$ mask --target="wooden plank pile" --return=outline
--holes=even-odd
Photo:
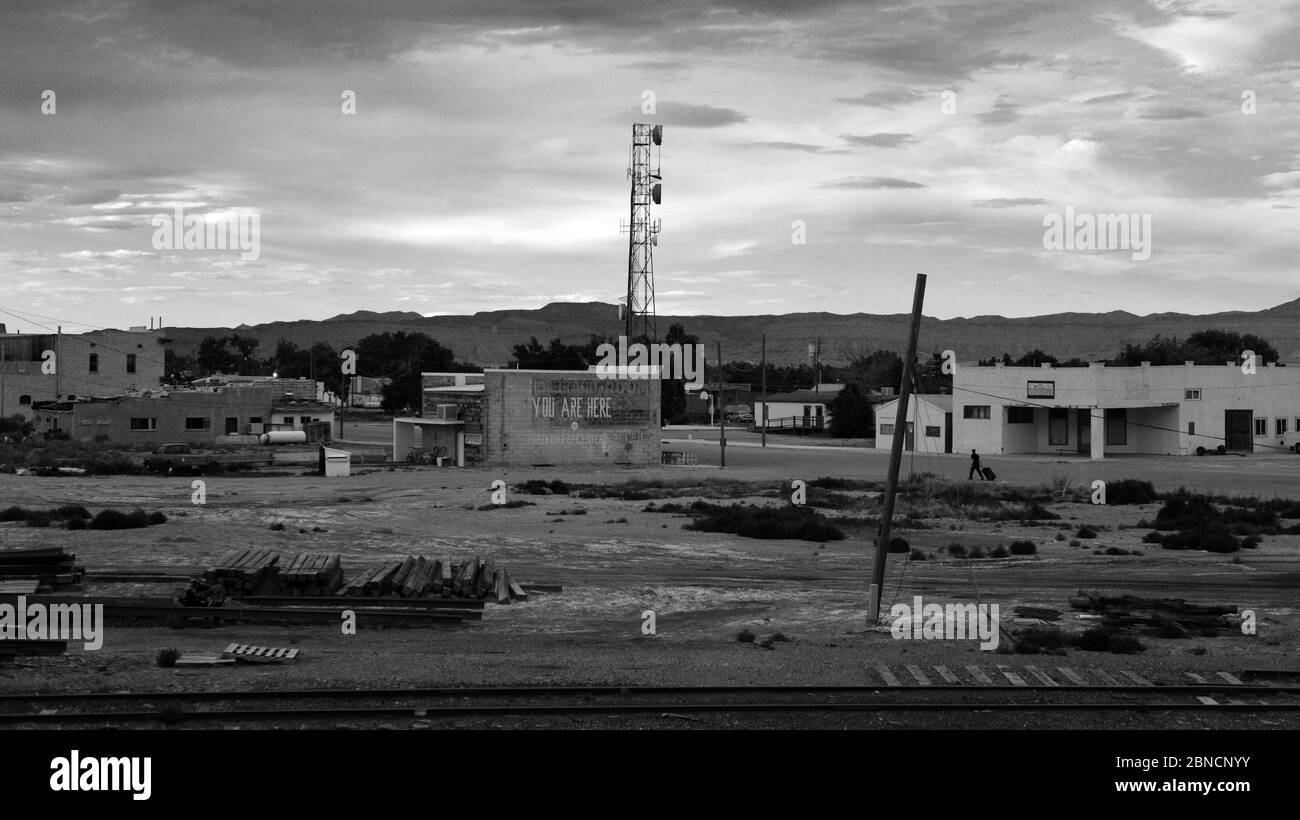
[[[265,585],[273,585],[274,581],[270,576],[275,572],[280,557],[278,552],[272,550],[236,549],[223,554],[214,565],[204,573],[203,580],[211,585],[221,585],[229,592],[233,593],[258,591]]]
[[[1212,635],[1235,627],[1229,618],[1238,614],[1237,606],[1189,604],[1182,599],[1150,599],[1132,595],[1109,596],[1081,591],[1069,600],[1073,608],[1102,614],[1102,626],[1116,631],[1133,630],[1165,637],[1187,637],[1194,633]]]
[[[294,596],[313,596],[333,593],[343,582],[343,573],[341,565],[341,555],[337,553],[292,553],[282,559],[277,566],[276,576],[280,590],[279,594]]]
[[[337,596],[395,596],[416,598],[427,597],[486,599],[503,603],[527,599],[527,595],[520,585],[514,582],[506,571],[497,567],[492,559],[475,556],[459,564],[445,564],[439,559],[430,560],[422,556],[409,556],[402,560],[373,565],[359,570],[344,582]]]
[[[85,574],[85,568],[77,565],[75,561],[75,554],[64,552],[62,547],[44,548],[0,551],[0,582],[37,582],[38,590],[46,592],[80,584]]]
[[[0,661],[10,661],[19,656],[48,656],[65,654],[67,650],[67,640],[29,640],[5,639],[0,641]]]

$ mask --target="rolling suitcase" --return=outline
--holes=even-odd
[[[986,480],[992,481],[996,479],[996,475],[993,470],[989,467],[985,467],[981,470]]]

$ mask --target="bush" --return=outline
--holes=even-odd
[[[30,510],[26,518],[26,524],[30,527],[49,527],[51,522],[51,518],[48,513],[37,510]]]
[[[1106,504],[1111,505],[1130,505],[1152,503],[1158,499],[1158,495],[1151,482],[1133,479],[1114,480],[1106,483]]]
[[[90,512],[84,506],[72,504],[68,504],[49,510],[51,517],[61,519],[89,519],[92,517]]]
[[[283,531],[286,529],[286,525],[282,522],[277,521],[270,524],[268,528],[274,531]]]
[[[1086,651],[1106,651],[1117,654],[1133,654],[1147,649],[1142,643],[1132,636],[1117,634],[1112,630],[1102,627],[1094,627],[1083,632],[1075,641],[1080,648]]]
[[[512,509],[527,506],[535,506],[534,502],[519,500],[512,500],[502,504],[493,504],[491,503],[479,506],[477,509],[481,511],[485,510],[500,509]]]
[[[990,558],[1005,558],[1009,557],[1010,553],[1006,547],[1001,545],[999,545],[990,552]]]
[[[961,543],[953,542],[947,545],[946,550],[950,556],[958,558],[967,558],[967,550]]]
[[[1014,652],[1018,654],[1064,654],[1064,648],[1067,644],[1066,638],[1058,627],[1038,626],[1032,626],[1024,629],[1014,636]]]
[[[175,648],[167,648],[159,651],[156,657],[156,662],[159,667],[168,668],[174,667],[176,662],[180,658],[180,653]]]
[[[1097,537],[1097,531],[1085,524],[1081,524],[1075,534],[1077,538],[1084,539],[1092,539]]]
[[[564,482],[557,479],[549,482],[539,479],[531,479],[516,487],[517,491],[527,494],[540,495],[560,494],[569,495],[571,488]]]
[[[909,560],[927,560],[927,556],[922,550],[914,548],[909,552]]]
[[[147,516],[147,523],[150,525],[156,525],[164,523],[168,520],[165,514],[159,511],[154,511]]]
[[[970,549],[968,555],[969,559],[982,559],[986,557],[985,551],[980,546],[975,546]]]
[[[736,641],[743,643],[752,643],[756,640],[756,635],[746,627],[738,633],[736,637]]]
[[[86,529],[87,525],[86,519],[81,518],[71,518],[67,519],[65,527],[69,530],[82,530]]]
[[[897,536],[890,539],[887,552],[891,553],[908,553],[910,548],[907,540]]]
[[[1242,539],[1240,546],[1243,549],[1253,549],[1258,547],[1261,543],[1261,538],[1255,534]]]
[[[844,532],[820,514],[807,508],[794,506],[764,507],[749,505],[731,505],[726,507],[696,500],[689,509],[695,520],[685,528],[697,531],[730,533],[744,537],[763,539],[795,539],[819,542],[844,539]],[[662,505],[658,510],[669,511],[669,505]]]
[[[1031,541],[1024,540],[1013,542],[1010,547],[1010,553],[1013,555],[1034,555],[1037,551],[1036,545]]]
[[[11,506],[0,511],[0,522],[23,521],[27,519],[28,513],[28,509],[18,506]]]

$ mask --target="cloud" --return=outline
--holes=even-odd
[[[1007,102],[1000,98],[991,109],[978,115],[980,122],[985,125],[1000,125],[1012,123],[1020,119],[1020,106]]]
[[[855,176],[822,183],[818,187],[828,189],[858,190],[893,189],[910,189],[925,188],[926,186],[917,182],[897,178],[883,177],[864,177]]]
[[[1137,94],[1133,92],[1118,92],[1089,98],[1084,100],[1082,104],[1089,105],[1102,104],[1121,101],[1136,98]]]
[[[746,143],[744,147],[801,151],[811,153],[830,153],[834,150],[821,146],[812,144],[780,141],[768,141],[766,142],[760,142]]]
[[[1191,108],[1179,106],[1153,106],[1142,113],[1141,118],[1151,120],[1180,120],[1206,117],[1204,113]]]
[[[651,116],[654,121],[670,126],[692,128],[715,128],[747,122],[748,117],[735,109],[671,101],[659,101],[656,107],[656,113]],[[645,117],[637,107],[636,116]],[[623,122],[626,118],[620,118],[618,122]]]
[[[842,135],[842,139],[855,145],[871,147],[895,148],[916,143],[917,141],[914,135],[907,133],[894,133],[882,132],[864,136],[848,134]]]
[[[1027,206],[1039,206],[1048,204],[1047,200],[1036,198],[993,198],[995,199],[974,200],[971,204],[977,207],[994,208],[1007,208]]]
[[[892,108],[931,97],[937,100],[939,97],[938,92],[923,92],[917,89],[904,87],[897,87],[866,92],[856,97],[836,97],[835,101],[844,104],[883,108]]]

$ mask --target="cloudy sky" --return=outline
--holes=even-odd
[[[524,0],[245,3],[118,0],[70,3],[6,0],[0,7],[0,309],[11,330],[37,322],[125,327],[161,315],[168,325],[207,325],[325,317],[364,308],[437,314],[538,307],[553,301],[617,301],[625,289],[628,145],[633,121],[664,124],[662,229],[655,270],[659,313],[907,312],[914,273],[929,274],[926,314],[940,317],[1122,310],[1138,313],[1264,308],[1300,296],[1300,3],[1275,0],[863,2]],[[1069,208],[1080,214],[1150,215],[1150,259],[1122,250],[1044,249],[1044,218]],[[229,249],[155,249],[153,219],[176,209],[214,221],[256,216],[260,229],[257,259]],[[344,113],[346,91],[355,94],[355,114]]]

